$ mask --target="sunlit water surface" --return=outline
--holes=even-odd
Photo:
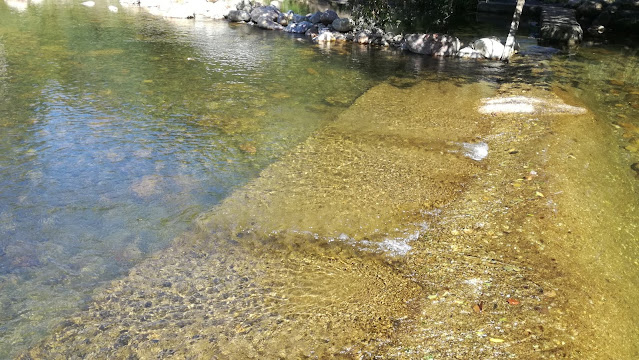
[[[165,21],[132,11],[108,12],[104,3],[91,9],[78,4],[46,3],[23,8],[0,3],[0,240],[0,358],[6,358],[33,344],[66,316],[78,310],[100,285],[121,275],[192,227],[193,219],[254,178],[268,165],[336,118],[370,87],[389,78],[396,87],[411,86],[421,78],[494,83],[535,80],[545,87],[556,81],[545,56],[507,66],[499,63],[433,59],[355,46],[316,47],[297,37],[219,22]],[[628,124],[636,114],[637,78],[636,59],[632,54],[606,71],[587,77],[583,71],[560,74],[571,81],[571,91],[604,114],[608,108],[618,110],[610,121],[623,120]],[[610,59],[609,53],[558,58],[564,68],[599,68],[599,57]],[[609,91],[603,99],[588,90],[594,88]],[[628,165],[637,157],[629,148]],[[624,97],[621,102],[609,97]]]

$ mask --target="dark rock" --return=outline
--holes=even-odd
[[[129,343],[131,339],[130,335],[129,335],[125,333],[125,334],[120,335],[116,341],[114,347],[118,347],[127,346]]]
[[[268,30],[283,30],[284,26],[281,25],[274,21],[270,20],[266,18],[259,18],[255,23],[257,27]]]
[[[347,32],[352,30],[354,23],[350,18],[337,18],[331,24],[334,30],[340,32]]]
[[[307,17],[302,15],[296,14],[294,14],[292,20],[292,22],[296,23],[300,23],[307,20]]]
[[[243,10],[231,10],[227,16],[227,19],[232,22],[247,22],[251,20],[251,16],[247,11]]]
[[[321,17],[322,13],[318,11],[318,12],[315,13],[311,15],[308,19],[311,23],[316,24],[321,22]]]
[[[320,22],[326,25],[332,24],[332,22],[338,18],[338,14],[334,11],[329,9],[320,14]]]
[[[597,1],[589,0],[580,4],[576,10],[578,18],[583,16],[591,18],[596,16],[603,11],[604,7],[604,3],[601,1]]]
[[[298,34],[306,33],[312,26],[313,28],[313,24],[307,21],[302,21],[302,22],[290,24],[284,29],[284,31],[292,33],[300,33]]]
[[[257,7],[252,10],[250,14],[251,20],[256,23],[261,19],[269,20],[273,22],[277,20],[280,12],[276,8],[272,6],[260,6],[262,7]]]
[[[553,7],[546,7],[542,9],[541,17],[540,38],[543,43],[558,43],[572,45],[579,43],[583,37],[583,31],[580,25],[575,18],[575,10]]]
[[[313,24],[305,33],[305,35],[308,37],[313,37],[319,35],[319,29],[317,25],[318,24]]]

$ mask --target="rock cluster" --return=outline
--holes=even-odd
[[[618,34],[639,36],[639,1],[633,0],[570,0],[566,6],[576,10],[577,19],[581,25],[590,35],[597,36],[601,36],[609,32]]]
[[[455,56],[467,58],[475,58],[500,59],[504,51],[504,46],[498,39],[492,38],[480,39],[463,48],[459,39],[453,36],[444,34],[415,34],[397,35],[377,28],[369,29],[355,29],[355,22],[349,18],[340,18],[334,10],[328,10],[304,15],[296,14],[292,11],[282,13],[275,5],[264,6],[258,3],[246,2],[242,0],[236,7],[227,14],[226,19],[232,22],[245,22],[266,30],[280,30],[291,33],[304,34],[317,43],[325,43],[341,41],[350,41],[366,45],[389,46],[419,54],[435,56]]]
[[[281,12],[281,1],[272,1],[268,6],[249,0],[218,0],[212,3],[205,0],[184,0],[179,2],[172,0],[119,0],[123,6],[141,6],[156,15],[174,18],[195,18],[226,19],[231,22],[246,23],[267,30],[276,30],[305,35],[317,43],[327,43],[341,41],[349,41],[361,44],[396,48],[419,54],[435,56],[454,56],[466,58],[481,59],[485,58],[496,60],[501,58],[504,48],[499,39],[493,38],[480,39],[463,48],[459,39],[453,36],[444,34],[394,34],[377,28],[367,29],[357,29],[353,20],[349,18],[340,18],[335,11],[330,10],[303,15],[291,11]]]

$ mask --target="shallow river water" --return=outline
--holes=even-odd
[[[551,58],[533,52],[532,41],[522,41],[532,52],[508,64],[430,58],[351,45],[317,46],[297,37],[224,22],[167,21],[132,11],[109,12],[103,2],[90,9],[75,3],[47,2],[25,6],[8,1],[0,5],[0,337],[0,358],[148,358],[454,358],[636,358],[639,354],[639,291],[638,198],[639,146],[639,64],[634,50],[619,48],[587,48]],[[489,97],[537,98],[533,112],[509,114],[479,111]]]

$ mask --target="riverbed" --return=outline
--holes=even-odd
[[[0,357],[12,357],[29,349],[32,358],[113,357],[326,358],[554,358],[635,358],[637,353],[637,181],[632,165],[637,162],[637,59],[633,49],[588,47],[569,55],[520,57],[509,64],[429,58],[349,44],[318,47],[298,37],[219,22],[168,21],[133,12],[109,13],[106,8],[47,2],[20,12],[7,6],[0,8],[0,78],[2,142],[0,285],[1,289]],[[539,111],[528,114],[480,113],[486,99],[513,96],[538,98],[547,107],[569,105],[584,112]]]

